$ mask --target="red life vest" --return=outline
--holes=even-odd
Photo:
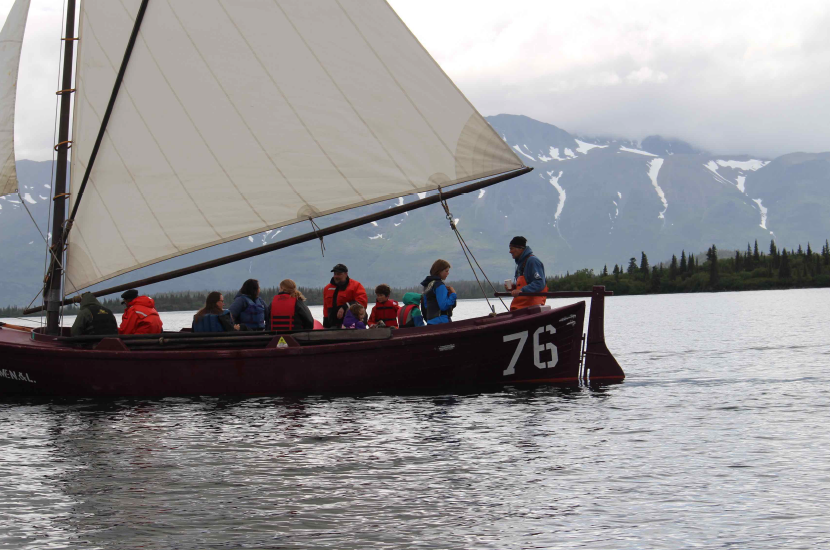
[[[398,314],[397,323],[398,321],[398,327],[403,328],[406,326],[409,314],[414,309],[418,307],[417,305],[407,305],[399,309]]]
[[[391,299],[387,299],[384,303],[376,303],[372,310],[369,320],[369,325],[371,326],[383,321],[387,327],[398,327],[398,318],[399,304]]]
[[[271,330],[276,331],[285,331],[294,329],[294,320],[296,301],[297,299],[287,294],[278,294],[273,299],[271,305]]]

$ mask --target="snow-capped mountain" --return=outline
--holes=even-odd
[[[775,159],[707,153],[679,140],[652,136],[640,142],[572,135],[561,129],[523,116],[499,115],[487,119],[533,173],[449,201],[458,228],[493,281],[511,277],[514,265],[506,250],[513,235],[524,235],[551,274],[587,267],[629,263],[627,259],[645,250],[655,263],[681,251],[697,253],[715,244],[721,249],[741,248],[756,240],[764,250],[772,237],[781,246],[791,247],[810,242],[817,248],[830,234],[830,153],[792,153]],[[333,264],[348,264],[351,276],[369,285],[385,282],[395,285],[417,285],[437,257],[447,259],[453,264],[451,279],[473,279],[471,272],[440,206],[434,205],[325,238],[325,258],[317,241],[153,286],[149,291],[238,288],[246,278],[257,277],[264,286],[273,286],[286,277],[302,285],[315,286],[327,283]],[[44,257],[43,242],[18,197],[10,196],[0,201],[0,244],[0,303],[26,305],[39,289]],[[310,224],[299,224],[242,239],[146,268],[102,284],[110,286],[311,231]],[[22,197],[45,231],[51,164],[18,161]],[[321,226],[417,199],[414,195],[319,220]]]

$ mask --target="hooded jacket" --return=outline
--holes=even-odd
[[[154,307],[154,300],[146,296],[138,296],[126,304],[127,307],[122,317],[122,321],[118,330],[119,334],[161,334],[163,325],[158,313]]]
[[[347,310],[352,303],[358,303],[365,308],[368,307],[368,298],[365,289],[361,283],[355,280],[351,279],[347,276],[346,280],[342,284],[337,284],[333,278],[323,289],[324,309],[324,319],[323,323],[325,328],[339,328],[342,324],[344,319],[337,319],[338,310]]]
[[[516,267],[514,279],[514,284],[520,276],[524,275],[527,285],[521,288],[521,293],[529,293],[542,292],[546,285],[545,280],[545,273],[543,264],[537,257],[533,255],[532,249],[528,246],[524,250],[520,256],[515,259]]]
[[[400,328],[407,328],[411,327],[426,326],[420,308],[422,295],[415,292],[409,292],[403,295],[402,303],[404,304],[400,307],[398,314],[398,324]]]
[[[92,293],[88,292],[82,295],[80,309],[72,326],[71,331],[71,336],[94,335],[114,335],[118,334],[118,326],[115,317],[111,311],[103,306]]]

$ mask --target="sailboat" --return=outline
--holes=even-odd
[[[311,223],[311,232],[244,252],[94,292],[96,297],[166,280],[315,239],[410,210],[429,206],[518,176],[530,171],[474,108],[384,0],[83,0],[76,17],[76,0],[67,0],[55,185],[53,189],[52,240],[42,307],[47,312],[44,329],[0,328],[0,394],[111,396],[147,396],[435,390],[463,386],[620,381],[625,375],[605,344],[603,322],[604,288],[569,295],[592,297],[587,339],[583,334],[585,301],[558,308],[539,306],[443,325],[393,330],[218,334],[169,333],[147,336],[72,337],[60,324],[61,309],[89,287],[140,268],[243,237],[293,224]],[[15,84],[30,0],[16,0],[0,36],[0,113],[1,194],[15,193],[14,120]],[[326,227],[316,225],[321,217],[416,193],[419,200]]]

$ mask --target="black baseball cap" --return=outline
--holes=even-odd
[[[527,243],[527,239],[522,236],[516,236],[510,241],[509,246],[517,248],[526,248]]]
[[[343,272],[344,273],[348,273],[348,267],[343,264],[338,263],[340,264],[335,265],[331,272],[335,273],[339,273]]]
[[[130,289],[125,292],[121,295],[122,303],[125,304],[133,300],[138,297],[139,293],[136,289]]]

